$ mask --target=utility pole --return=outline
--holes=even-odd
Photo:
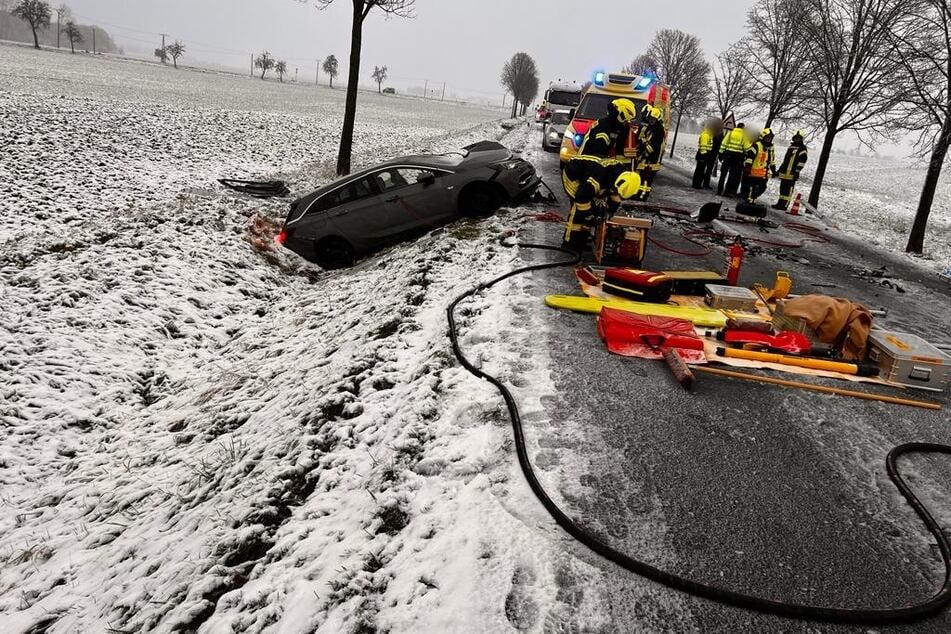
[[[252,52],[250,56],[251,60],[250,73],[251,77],[254,77],[254,53]]]
[[[96,26],[92,27],[93,49],[93,54],[95,55],[97,54],[96,41]]]
[[[444,101],[445,95],[446,86],[446,82],[443,83],[442,91],[442,95],[440,101]]]
[[[424,92],[423,96],[425,100],[426,99],[428,98],[428,80],[429,79],[425,80]]]
[[[320,59],[317,59],[316,71],[315,76],[315,85],[319,86],[319,77],[320,63]]]
[[[166,40],[167,34],[161,33],[162,41],[162,49],[165,49],[166,47]]]

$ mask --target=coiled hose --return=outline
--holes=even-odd
[[[533,493],[560,527],[581,543],[608,560],[636,574],[674,589],[702,598],[763,613],[808,620],[847,623],[878,624],[915,621],[936,613],[951,601],[951,545],[934,518],[906,484],[897,467],[897,458],[908,453],[938,453],[951,455],[951,446],[918,442],[902,444],[892,449],[886,457],[887,474],[936,540],[945,566],[945,579],[939,591],[930,598],[917,604],[884,609],[819,607],[773,600],[741,593],[688,579],[645,563],[615,549],[578,524],[558,507],[546,492],[536,476],[528,455],[519,409],[512,393],[499,379],[474,366],[461,350],[455,315],[456,307],[465,300],[509,278],[529,272],[575,265],[580,262],[580,256],[574,252],[550,245],[505,243],[503,238],[502,245],[569,254],[571,259],[520,267],[478,285],[456,297],[447,308],[450,338],[454,354],[464,368],[476,377],[486,380],[500,392],[506,404],[511,421],[519,465]]]

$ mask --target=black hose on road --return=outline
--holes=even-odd
[[[773,600],[741,593],[688,579],[657,568],[615,549],[578,524],[558,507],[546,492],[536,476],[528,455],[519,410],[512,392],[497,378],[474,366],[461,351],[455,315],[456,308],[462,301],[507,279],[523,273],[579,264],[580,257],[577,253],[549,245],[527,244],[508,244],[503,245],[569,254],[572,259],[527,266],[515,269],[470,289],[454,299],[447,309],[450,338],[454,354],[465,369],[477,377],[486,380],[500,392],[505,402],[511,419],[518,460],[522,471],[534,494],[559,526],[581,543],[608,560],[634,573],[677,590],[717,602],[765,613],[794,618],[829,622],[875,624],[915,621],[936,613],[951,601],[951,545],[934,518],[906,484],[897,467],[897,458],[908,453],[938,453],[951,455],[951,446],[929,443],[907,443],[893,448],[885,458],[889,477],[923,522],[937,542],[945,568],[945,579],[939,591],[929,599],[913,605],[881,609],[820,607]]]

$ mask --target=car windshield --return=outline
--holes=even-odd
[[[567,125],[570,121],[570,112],[559,111],[552,114],[551,121],[552,123],[558,125]]]
[[[579,119],[594,120],[599,119],[607,115],[608,111],[608,107],[611,102],[619,97],[605,94],[589,93],[582,101],[575,115]],[[638,110],[647,102],[643,100],[627,98],[634,102]]]
[[[581,96],[580,92],[552,90],[550,91],[548,100],[549,104],[558,105],[562,105],[574,107],[578,105]]]

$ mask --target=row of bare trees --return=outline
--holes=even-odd
[[[520,112],[523,116],[538,94],[540,87],[540,81],[536,63],[530,55],[524,52],[519,52],[503,65],[500,82],[513,97],[511,116],[516,117]]]
[[[636,57],[627,70],[637,73],[653,72],[671,86],[673,111],[678,119],[703,116],[711,100],[722,117],[732,110],[744,114],[760,113],[768,127],[778,122],[812,129],[823,137],[808,201],[818,207],[833,147],[843,133],[850,133],[869,146],[908,132],[916,133],[916,150],[930,162],[906,251],[921,253],[935,191],[951,142],[951,0],[758,0],[747,16],[748,34],[716,57],[712,69],[706,62],[697,37],[676,30],[659,31],[645,53]]]
[[[49,3],[44,0],[19,0],[10,13],[28,23],[32,31],[35,49],[40,49],[39,38],[39,30],[51,28],[53,12],[57,17],[57,48],[60,48],[60,34],[65,35],[71,46],[71,52],[75,54],[75,45],[82,42],[83,38],[79,26],[73,21],[71,9],[63,3],[54,11]]]

